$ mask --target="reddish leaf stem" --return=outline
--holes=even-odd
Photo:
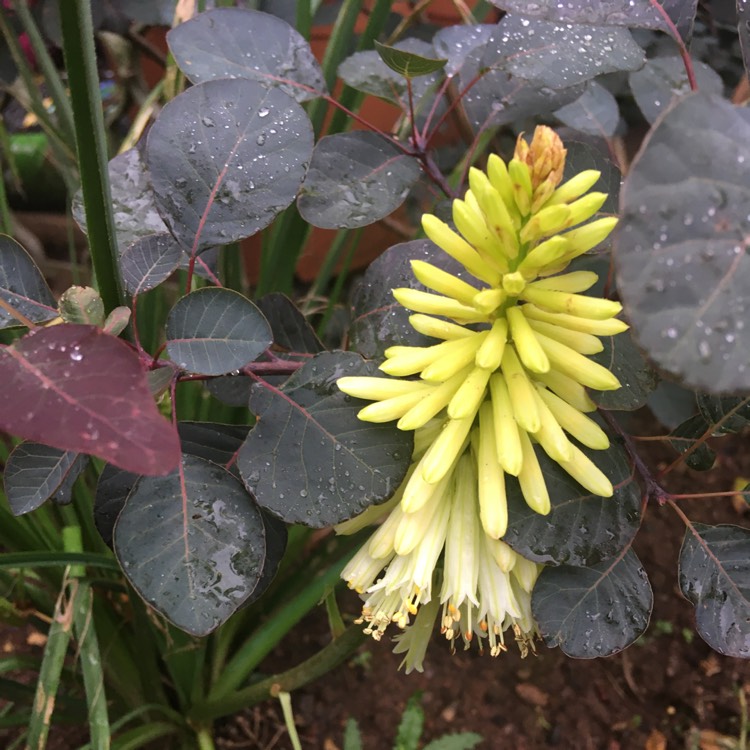
[[[658,0],[650,0],[652,7],[661,15],[670,34],[678,46],[679,50],[686,72],[691,91],[697,91],[698,87],[693,65],[691,58],[684,41],[671,18]]]
[[[32,321],[10,305],[0,297],[0,307],[6,312],[30,330],[36,329],[37,325]]]

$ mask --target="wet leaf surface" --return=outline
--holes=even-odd
[[[111,548],[113,547],[113,534],[116,521],[125,503],[126,498],[141,476],[135,473],[126,471],[108,463],[104,467],[99,477],[96,489],[94,503],[94,521],[98,531],[107,545]]]
[[[58,317],[55,300],[41,272],[25,249],[13,239],[4,235],[0,235],[0,298],[14,309],[36,324]],[[4,309],[0,307],[0,329],[22,325],[19,321]]]
[[[296,196],[312,153],[312,127],[304,110],[283,92],[246,79],[220,79],[194,85],[165,106],[149,132],[146,149],[146,158],[160,212],[180,243],[196,252],[214,245],[223,245],[252,235],[269,224]]]
[[[313,329],[299,309],[286,295],[276,292],[265,295],[257,301],[257,305],[271,327],[274,351],[280,350],[284,353],[298,353],[313,354],[323,351],[324,347]]]
[[[134,295],[140,294],[159,285],[169,277],[177,268],[185,255],[184,251],[168,232],[143,236],[127,247],[120,257],[120,264],[123,282],[128,292]]]
[[[660,119],[635,158],[622,191],[622,222],[615,241],[617,286],[638,344],[658,366],[690,387],[715,393],[750,389],[750,326],[746,325],[750,302],[750,194],[746,165],[750,163],[750,113],[717,97],[699,93],[683,98]]]
[[[618,103],[612,93],[606,88],[595,81],[590,81],[584,92],[579,98],[555,112],[555,116],[564,124],[581,132],[595,136],[610,137],[614,135],[620,119]]]
[[[259,510],[241,483],[225,469],[203,458],[187,455],[182,460],[182,478],[178,469],[164,477],[143,477],[129,494],[113,530],[115,552],[126,576],[141,596],[152,606],[178,627],[193,635],[202,636],[211,632],[235,612],[252,593],[262,576],[266,548],[264,524]]]
[[[373,44],[381,59],[389,68],[405,78],[411,79],[431,74],[440,70],[446,65],[447,59],[427,57],[380,43],[376,40]]]
[[[705,440],[699,447],[693,449],[694,444],[710,430],[710,425],[701,414],[693,416],[675,428],[670,435],[670,444],[680,453],[684,453],[692,448],[692,452],[685,458],[685,464],[690,468],[696,471],[708,471],[715,465],[716,453]]]
[[[236,8],[218,8],[202,13],[170,30],[166,40],[180,68],[192,83],[200,83],[210,80],[230,78],[243,78],[261,82],[267,86],[277,86],[288,95],[302,102],[326,92],[326,86],[321,69],[306,40],[291,26],[276,16],[259,11]]]
[[[714,649],[722,654],[746,659],[750,657],[750,530],[731,525],[712,526],[694,523],[694,532],[687,530],[680,555],[679,568],[680,587],[684,596],[695,605],[696,628],[701,637]]]
[[[237,292],[221,288],[203,288],[195,291],[179,300],[169,313],[166,330],[167,352],[174,363],[191,372],[210,375],[220,375],[234,371],[255,360],[271,345],[272,339],[270,327],[259,309],[249,300]]]
[[[142,237],[157,233],[164,233],[168,230],[157,208],[149,171],[139,148],[132,148],[110,159],[108,170],[118,251],[122,254],[128,246]],[[80,190],[73,197],[71,210],[74,218],[85,234],[87,230],[84,207],[82,200],[82,194]]]
[[[604,347],[603,351],[590,357],[594,361],[604,366],[619,378],[622,388],[611,391],[590,391],[591,398],[599,406],[605,409],[630,411],[640,408],[647,403],[649,394],[656,388],[659,379],[657,374],[644,358],[634,343],[629,330],[615,336],[599,337]]]
[[[503,18],[485,51],[485,62],[495,68],[505,70],[513,76],[554,90],[563,89],[582,83],[602,74],[639,69],[645,62],[644,52],[627,29],[614,26],[597,26],[569,23],[564,24],[509,14]]]
[[[648,122],[653,124],[661,113],[665,111],[674,98],[678,98],[689,94],[691,90],[683,60],[679,55],[659,57],[647,61],[643,68],[630,74],[629,81],[632,93],[642,113]],[[722,94],[724,89],[723,81],[717,72],[704,63],[694,60],[692,62],[698,89],[705,94]]]
[[[443,72],[448,76],[453,76],[457,74],[465,62],[468,54],[475,49],[485,45],[496,28],[496,24],[480,24],[476,25],[461,25],[449,26],[439,29],[432,39],[433,46],[438,56],[448,60]]]
[[[648,624],[653,603],[653,594],[646,573],[634,551],[628,550],[622,557],[585,567],[566,566],[545,568],[536,582],[532,597],[532,611],[546,644],[551,647],[559,646],[567,656],[586,659],[612,655],[626,648],[644,632]]]
[[[15,342],[13,346],[0,348],[0,381],[5,385],[0,391],[0,429],[27,439],[44,443],[61,450],[88,453],[105,459],[123,468],[145,474],[165,474],[175,466],[179,457],[178,435],[159,412],[152,398],[144,371],[135,353],[122,341],[92,326],[63,324],[49,329],[38,329]]]
[[[416,159],[405,154],[377,134],[366,132],[349,132],[324,137],[316,144],[308,172],[298,199],[298,208],[303,218],[314,226],[325,228],[354,228],[368,225],[388,215],[403,203],[410,189],[419,178],[421,171]]]
[[[338,76],[346,83],[356,89],[393,102],[404,111],[408,111],[408,102],[406,80],[403,76],[388,67],[375,49],[358,52],[345,59],[338,67]],[[416,112],[420,112],[424,107],[426,93],[434,89],[442,74],[438,71],[411,80]],[[394,49],[429,58],[434,56],[434,47],[427,42],[413,37],[398,42],[394,45]]]
[[[411,312],[399,304],[392,295],[392,288],[408,287],[425,291],[426,287],[417,281],[411,269],[410,260],[425,260],[473,284],[480,283],[461,266],[431,241],[423,239],[394,245],[378,257],[368,268],[362,280],[353,292],[353,321],[350,328],[350,348],[369,359],[380,359],[387,348],[394,345],[424,346],[436,342],[413,329],[409,322]]]
[[[508,529],[504,540],[523,556],[536,562],[554,565],[590,566],[615,556],[633,539],[640,525],[641,511],[641,492],[624,451],[619,445],[613,443],[608,450],[581,449],[613,483],[614,497],[604,498],[593,494],[581,486],[538,447],[536,451],[550,496],[552,508],[548,516],[543,516],[530,509],[524,500],[517,479],[506,475],[506,487],[509,517]]]
[[[598,25],[616,25],[638,28],[657,29],[669,33],[673,32],[664,17],[654,6],[651,0],[567,0],[563,3],[556,0],[490,0],[493,4],[503,9],[558,22]],[[691,34],[698,0],[658,0],[676,26],[681,37],[687,40]]]
[[[352,517],[371,505],[387,500],[398,487],[409,465],[412,448],[412,434],[398,430],[393,424],[376,424],[359,421],[356,414],[367,402],[346,396],[336,387],[336,380],[345,375],[376,375],[380,371],[354,353],[334,352],[319,354],[310,360],[279,389],[257,384],[251,393],[250,409],[259,418],[239,453],[237,464],[244,481],[260,505],[288,523],[299,523],[317,528],[331,525]]]

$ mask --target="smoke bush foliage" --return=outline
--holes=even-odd
[[[565,127],[566,177],[588,168],[602,171],[598,189],[610,193],[599,214],[621,216],[617,233],[570,267],[597,271],[606,284],[598,290],[621,301],[631,332],[608,338],[596,360],[618,375],[622,389],[592,395],[612,444],[596,461],[616,489],[614,499],[590,494],[551,460],[542,463],[553,506],[546,517],[528,511],[517,488],[509,487],[508,545],[528,559],[546,565],[533,592],[532,611],[544,642],[580,659],[612,654],[630,645],[647,627],[653,599],[647,576],[631,546],[649,502],[670,503],[687,527],[679,564],[681,591],[695,606],[698,632],[715,650],[742,658],[750,654],[750,533],[742,527],[692,524],[646,467],[625,428],[627,413],[651,402],[659,413],[670,413],[671,440],[690,467],[707,470],[714,460],[706,438],[747,429],[750,410],[750,115],[722,96],[720,81],[688,57],[696,0],[573,0],[569,2],[495,0],[504,13],[498,23],[440,29],[431,40],[409,39],[352,54],[337,73],[349,87],[393,102],[402,112],[397,135],[381,132],[347,111],[364,129],[316,137],[308,112],[318,99],[336,105],[307,41],[284,20],[259,11],[231,8],[203,12],[168,33],[169,49],[191,85],[163,107],[144,142],[110,161],[120,272],[130,310],[107,310],[85,291],[73,289],[59,307],[30,256],[10,237],[0,238],[0,328],[30,328],[0,350],[0,428],[22,439],[5,468],[5,488],[14,514],[28,513],[47,501],[64,502],[91,455],[105,461],[96,496],[95,521],[132,585],[149,604],[181,629],[198,636],[211,632],[267,588],[284,553],[287,524],[330,527],[388,500],[406,475],[412,451],[411,433],[356,418],[365,402],[342,394],[335,382],[342,376],[374,375],[388,345],[429,342],[407,325],[407,313],[391,296],[392,287],[422,288],[407,268],[410,257],[444,263],[432,242],[419,238],[391,248],[368,269],[353,295],[347,351],[327,351],[287,296],[272,293],[255,301],[221,285],[216,270],[216,253],[237,253],[236,242],[262,231],[294,203],[303,220],[316,228],[358,228],[376,222],[427,188],[449,199],[463,193],[469,166],[510,142],[505,136],[542,122]],[[247,407],[252,427],[164,419],[184,381],[198,381],[216,398]],[[161,334],[165,346],[146,351],[138,334],[152,323],[136,314],[138,301],[181,269],[187,269],[186,293],[172,305]],[[652,125],[624,180],[607,147],[623,123],[619,104],[631,96]],[[469,133],[462,154],[435,146],[444,125],[456,121]],[[660,57],[646,59],[656,33],[669,37]],[[669,401],[674,381],[689,393],[677,406]],[[131,337],[117,339],[131,311]]]

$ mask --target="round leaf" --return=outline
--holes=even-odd
[[[107,545],[112,549],[114,527],[118,516],[124,506],[127,497],[136,483],[141,477],[137,474],[126,471],[108,463],[104,467],[97,484],[94,502],[94,521],[98,531]]]
[[[567,0],[563,3],[557,0],[492,0],[492,3],[505,10],[542,18],[556,22],[598,25],[616,25],[637,28],[657,29],[673,35],[674,31],[667,23],[652,0]],[[674,23],[682,40],[690,37],[698,0],[659,0],[659,5],[667,12]]]
[[[259,417],[238,455],[237,464],[244,481],[261,505],[288,523],[300,523],[317,528],[332,525],[355,516],[371,505],[386,500],[393,494],[404,477],[410,462],[413,433],[398,430],[393,423],[376,424],[360,421],[356,414],[367,402],[346,396],[336,386],[337,379],[345,375],[377,375],[377,368],[351,352],[319,353],[310,360],[278,390],[265,383],[257,384],[251,394],[250,409]]]
[[[158,211],[148,169],[138,148],[131,148],[109,160],[108,171],[113,208],[113,213],[118,249],[121,254],[130,244],[142,237],[156,233],[162,233],[168,231],[164,221]],[[81,189],[72,198],[71,213],[85,234],[88,231]]]
[[[610,137],[614,135],[620,119],[619,109],[616,99],[608,89],[595,81],[590,81],[585,91],[579,98],[556,111],[555,116],[563,123],[574,129],[590,135],[605,137]]]
[[[425,291],[426,287],[417,281],[411,268],[410,260],[425,260],[473,284],[479,283],[465,269],[429,240],[421,239],[395,245],[387,250],[371,263],[353,294],[354,317],[349,334],[351,348],[369,359],[380,359],[387,348],[394,345],[424,346],[435,341],[415,331],[409,323],[409,318],[412,313],[397,302],[392,293],[393,288],[408,287]]]
[[[579,84],[605,73],[636,70],[645,63],[644,53],[627,29],[609,26],[596,26],[570,23],[564,24],[510,14],[504,17],[498,26],[498,33],[493,36],[497,56],[491,63],[494,67],[501,68],[516,77],[556,90]],[[488,51],[494,48],[491,42]]]
[[[58,317],[55,300],[41,272],[25,249],[13,239],[4,235],[0,235],[0,298],[14,309],[36,324]],[[21,325],[19,321],[4,309],[0,307],[0,329]]]
[[[3,478],[5,492],[11,511],[18,516],[36,509],[51,497],[56,498],[58,503],[63,504],[70,499],[71,486],[86,466],[86,458],[74,452],[63,451],[37,443],[25,441],[15,447],[6,462]]]
[[[740,658],[750,658],[750,530],[731,525],[709,526],[695,523],[686,533],[679,559],[679,576],[682,593],[695,605],[696,627],[702,638],[719,653]]]
[[[255,305],[239,293],[224,288],[203,288],[181,298],[170,311],[166,326],[167,352],[173,361],[188,371],[208,375],[221,375],[238,369],[256,359],[270,346],[272,339],[270,328],[262,314]]]
[[[268,89],[258,82],[242,79],[210,81],[191,87],[166,105],[149,132],[146,155],[158,207],[173,234],[186,247],[195,252],[213,245],[223,245],[252,235],[269,224],[296,197],[312,152],[312,128],[308,117],[300,105],[278,89]]]
[[[264,12],[233,8],[217,8],[200,14],[172,29],[167,36],[169,47],[179,66],[192,83],[225,78],[243,78],[259,81],[268,86],[277,86],[300,102],[325,94],[326,86],[321,69],[311,50],[309,43],[295,29],[279,18]]]
[[[621,651],[635,641],[647,628],[653,603],[653,594],[646,573],[634,552],[629,548],[625,554],[612,561],[608,561],[585,567],[562,566],[543,570],[535,585],[532,597],[532,612],[546,644],[551,647],[559,646],[566,655],[576,658],[593,658],[612,655]]]
[[[299,353],[304,354],[313,354],[323,351],[324,347],[313,329],[299,309],[286,295],[275,292],[266,295],[257,301],[258,307],[268,321],[272,331],[274,351],[289,354]]]
[[[144,474],[163,474],[169,472],[179,460],[179,446],[176,432],[160,413],[151,395],[144,370],[135,352],[124,342],[90,325],[62,324],[49,328],[36,329],[8,347],[0,347],[0,430],[49,445],[59,449],[96,455],[122,468]]]
[[[233,614],[253,592],[262,575],[266,547],[264,526],[260,512],[240,482],[226,470],[202,458],[186,455],[182,461],[182,468],[165,477],[141,479],[129,495],[115,525],[114,534],[115,552],[126,576],[141,596],[152,606],[178,627],[193,635],[202,636],[210,633]]]
[[[375,41],[375,48],[383,62],[392,70],[405,78],[411,79],[436,72],[444,68],[448,60],[425,57],[411,52],[386,45]]]
[[[640,525],[641,505],[641,493],[623,449],[614,443],[608,450],[581,449],[604,473],[614,485],[614,497],[605,498],[592,494],[578,483],[540,449],[536,451],[551,499],[552,509],[546,517],[530,509],[524,500],[517,480],[511,476],[506,477],[509,517],[509,526],[504,540],[523,556],[536,562],[555,565],[593,565],[615,556],[632,541]]]
[[[622,388],[612,391],[590,391],[591,399],[603,409],[632,411],[647,404],[649,394],[655,389],[658,383],[658,375],[645,360],[633,341],[629,331],[613,336],[600,338],[605,349],[590,358],[615,374],[622,384]]]
[[[673,98],[684,96],[691,91],[684,62],[679,55],[656,57],[648,61],[640,70],[630,73],[629,81],[632,92],[638,106],[648,122],[653,124],[661,113],[666,110]],[[722,94],[724,86],[720,75],[707,65],[699,61],[692,61],[695,78],[699,90],[704,93]]]
[[[121,254],[120,263],[123,281],[127,291],[134,295],[142,293],[161,284],[176,270],[184,256],[184,251],[169,233],[164,232],[145,236],[135,241]]]
[[[750,301],[750,186],[747,169],[750,164],[750,113],[717,97],[698,93],[682,99],[657,122],[632,165],[622,191],[622,224],[616,242],[617,285],[637,342],[657,365],[690,386],[713,393],[750,389],[750,326],[746,325]]]
[[[404,201],[410,189],[419,178],[420,169],[416,160],[404,153],[380,136],[369,132],[351,132],[324,137],[316,144],[308,172],[298,200],[298,208],[304,219],[315,226],[323,228],[355,228],[370,224],[390,214]]]

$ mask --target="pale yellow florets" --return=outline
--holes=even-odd
[[[413,274],[429,291],[401,288],[392,290],[397,301],[415,313],[409,319],[415,330],[440,342],[427,347],[392,346],[380,368],[388,377],[342,377],[337,383],[344,393],[374,402],[358,412],[361,419],[376,422],[396,421],[400,430],[415,430],[420,446],[389,517],[372,539],[392,532],[394,541],[374,547],[354,560],[344,575],[352,587],[368,595],[363,615],[371,632],[378,637],[390,621],[404,626],[420,606],[434,602],[433,573],[442,550],[441,596],[443,629],[449,638],[487,637],[492,654],[503,650],[502,632],[511,625],[524,645],[533,633],[529,590],[512,583],[512,566],[501,575],[488,562],[507,529],[506,476],[516,477],[526,503],[539,514],[549,514],[551,503],[535,448],[536,444],[591,494],[612,496],[612,484],[578,446],[604,450],[610,445],[606,434],[586,413],[596,409],[585,389],[612,390],[621,386],[614,374],[588,357],[603,349],[599,336],[614,336],[628,327],[615,316],[622,310],[618,302],[583,294],[599,280],[591,271],[565,271],[570,262],[602,242],[617,223],[612,216],[589,221],[602,206],[607,195],[588,192],[601,175],[590,169],[561,184],[566,152],[558,136],[550,128],[538,127],[530,144],[519,137],[514,156],[507,164],[495,154],[489,157],[486,172],[470,169],[470,189],[452,204],[456,231],[430,213],[422,217],[425,234],[473,277],[471,283],[424,261],[412,261]],[[451,532],[471,541],[471,555],[464,545],[458,557],[451,553]],[[422,648],[406,633],[400,644],[412,656]],[[502,606],[492,603],[500,589],[505,590]]]

